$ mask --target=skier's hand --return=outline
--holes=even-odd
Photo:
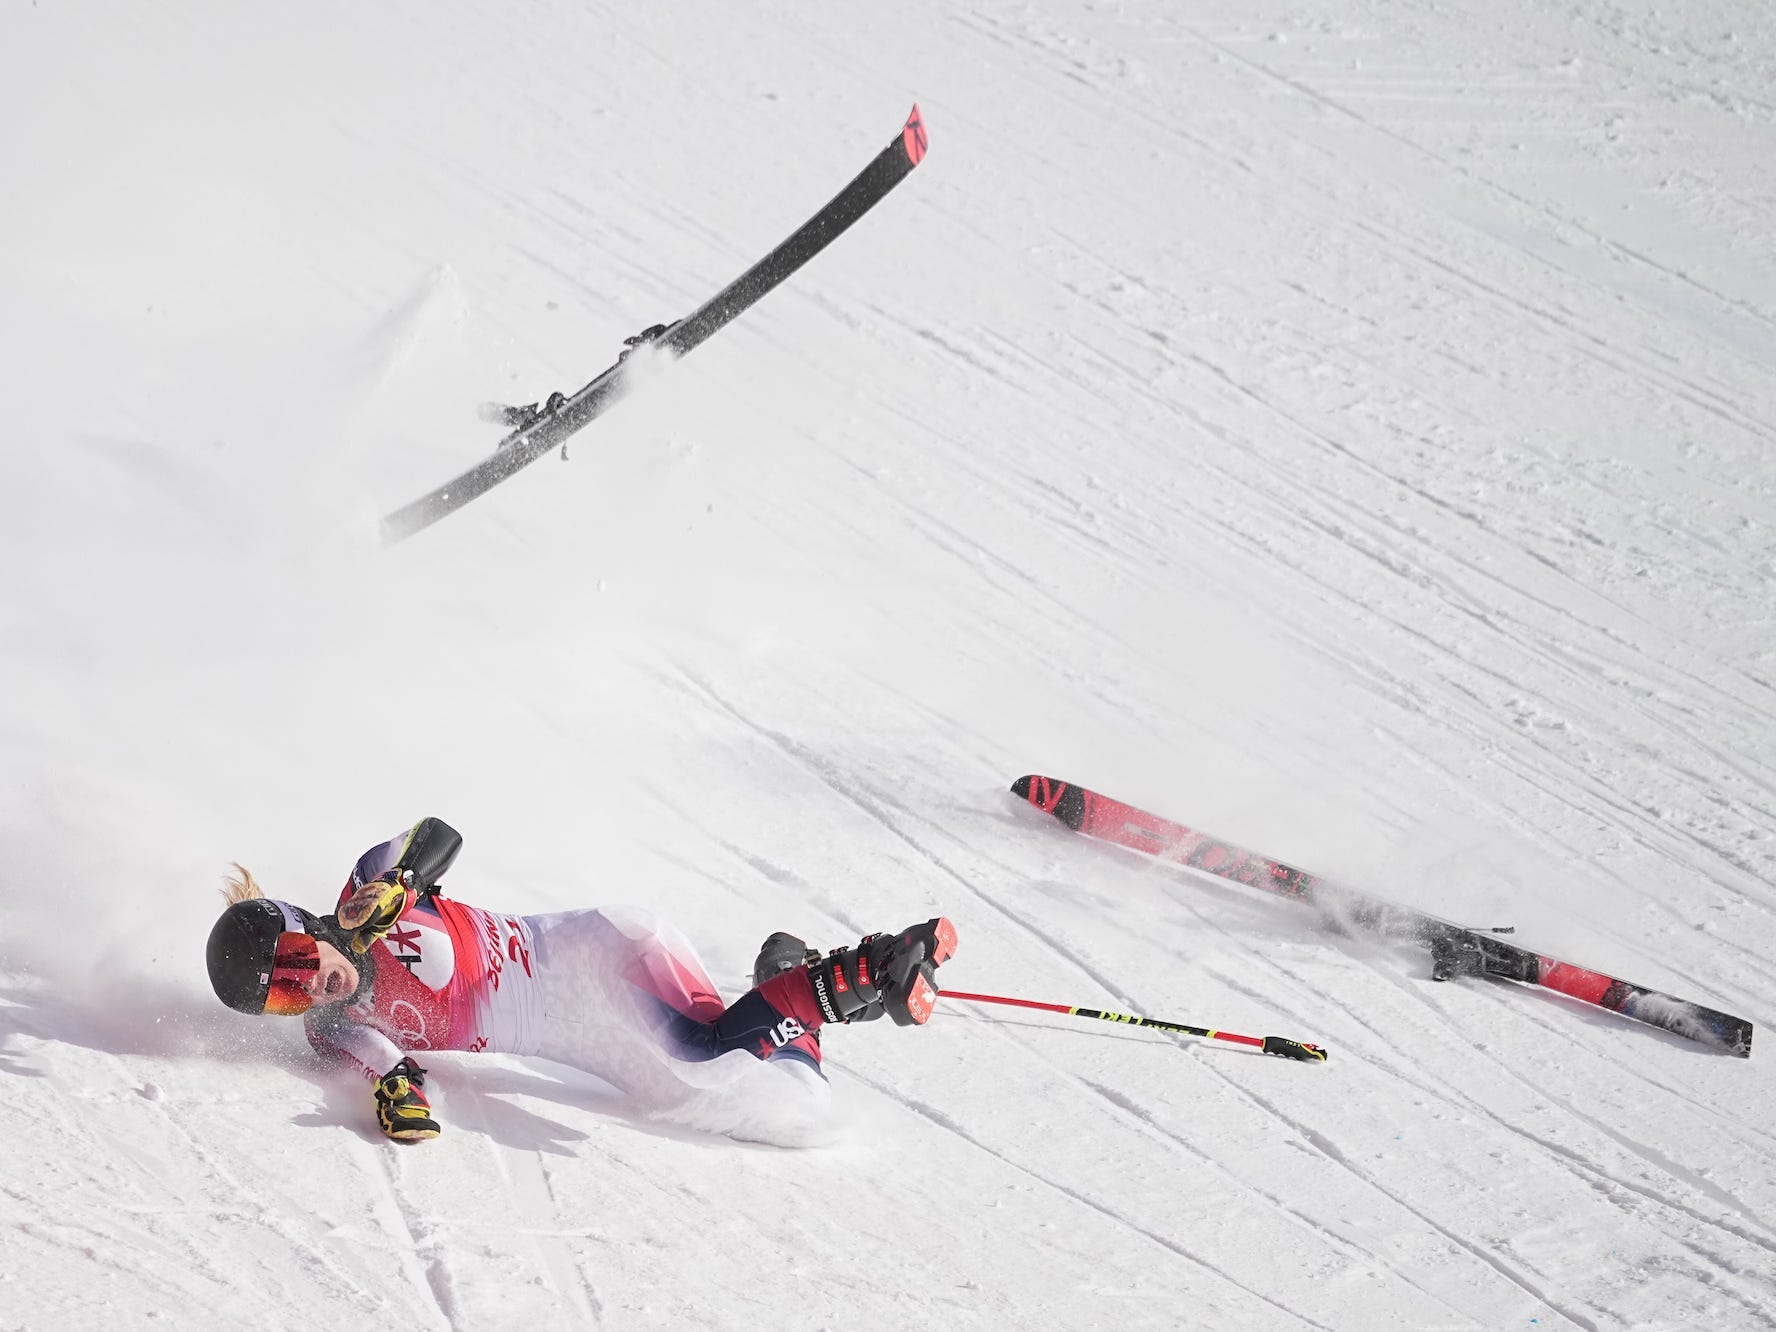
[[[934,970],[955,953],[956,933],[949,919],[938,917],[894,935],[872,934],[864,937],[855,948],[838,949],[809,967],[810,981],[824,1020],[831,1022],[857,1022],[877,1019],[885,1012],[898,1025],[921,1025],[928,1020],[938,994]]]
[[[374,1094],[379,1126],[385,1135],[397,1141],[416,1141],[437,1137],[441,1131],[440,1125],[432,1118],[429,1102],[423,1091],[425,1071],[406,1056],[375,1085]]]
[[[874,977],[882,993],[882,1006],[897,1026],[924,1025],[931,1015],[939,990],[935,975],[936,968],[953,956],[956,948],[956,931],[948,918],[939,917],[907,929],[878,947]]]
[[[342,929],[352,934],[352,950],[361,955],[396,923],[415,899],[412,871],[391,871],[386,875],[359,888],[338,910],[337,918]]]

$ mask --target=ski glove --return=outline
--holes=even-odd
[[[949,919],[939,917],[902,931],[899,935],[875,934],[865,936],[855,948],[838,949],[809,967],[809,978],[824,1021],[848,1022],[872,1020],[886,1012],[898,1026],[921,1025],[929,1020],[938,992],[935,969],[955,953],[956,933]]]
[[[361,887],[338,909],[337,919],[341,928],[351,935],[351,950],[360,956],[389,931],[416,898],[414,871],[396,869]]]
[[[441,1131],[440,1125],[432,1118],[429,1102],[423,1091],[425,1070],[405,1056],[397,1065],[376,1084],[374,1091],[379,1126],[385,1135],[397,1141],[417,1141],[437,1137]]]

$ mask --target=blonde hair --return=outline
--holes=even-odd
[[[232,862],[235,873],[225,876],[225,885],[222,891],[227,903],[233,904],[264,897],[264,893],[251,873],[237,862]]]

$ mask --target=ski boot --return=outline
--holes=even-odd
[[[922,1025],[929,1019],[939,992],[934,971],[956,951],[956,933],[949,919],[940,917],[908,928],[896,935],[872,934],[864,937],[856,947],[836,949],[808,967],[816,1004],[827,1022],[871,1021],[886,1013],[899,1026]]]
[[[774,976],[803,965],[811,965],[821,958],[817,950],[809,949],[804,941],[788,933],[779,931],[772,934],[764,941],[753,968],[752,983],[755,988],[762,986]]]
[[[1436,935],[1429,941],[1432,959],[1432,980],[1440,982],[1447,981],[1459,976],[1477,976],[1486,974],[1486,960],[1478,939],[1464,931],[1450,930]]]

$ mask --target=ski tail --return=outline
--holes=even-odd
[[[1339,919],[1379,933],[1415,938],[1432,946],[1433,979],[1445,980],[1464,975],[1483,975],[1540,986],[1678,1035],[1748,1058],[1754,1029],[1748,1020],[1533,951],[1381,899],[1352,893],[1304,871],[1076,785],[1032,773],[1012,782],[1011,792],[1081,834],[1150,856],[1332,910]]]
[[[1481,958],[1481,974],[1540,986],[1701,1043],[1713,1045],[1745,1058],[1750,1056],[1754,1027],[1748,1020],[1509,943],[1463,930]]]
[[[875,206],[925,158],[929,138],[917,104],[900,131],[850,183],[777,247],[691,314],[669,326],[655,343],[679,356],[688,354],[800,269]],[[555,395],[542,409],[499,409],[494,419],[513,428],[492,453],[477,464],[382,519],[384,544],[400,542],[451,514],[560,445],[616,403],[627,383],[627,367],[621,358],[572,395]]]

